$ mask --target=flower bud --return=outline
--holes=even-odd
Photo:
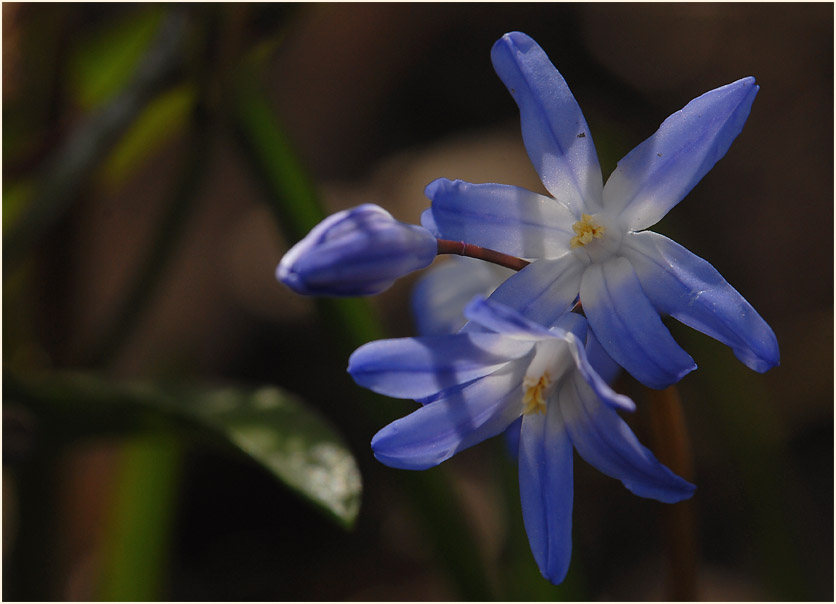
[[[430,265],[437,253],[437,239],[423,227],[398,222],[384,209],[372,204],[364,204],[329,216],[284,255],[276,271],[277,279],[298,293],[305,295],[344,296],[359,296],[376,294],[388,289],[397,278]]]

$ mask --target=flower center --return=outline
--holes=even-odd
[[[571,354],[565,342],[557,339],[548,339],[536,343],[535,354],[528,367],[522,383],[523,395],[523,414],[539,413],[546,414],[549,395],[568,368],[573,364]]]
[[[570,246],[573,252],[583,261],[587,263],[596,263],[605,261],[620,249],[624,234],[624,228],[619,219],[606,212],[601,212],[594,215],[582,214],[581,219],[572,226],[576,235],[570,239]]]
[[[570,244],[572,248],[576,248],[584,246],[589,243],[595,238],[601,238],[606,231],[606,227],[598,223],[591,215],[583,213],[580,220],[573,225],[573,230],[576,235],[571,239]]]
[[[548,370],[538,378],[529,376],[525,376],[523,382],[524,393],[523,402],[523,414],[540,413],[545,415],[546,411],[546,404],[545,395],[552,383]]]

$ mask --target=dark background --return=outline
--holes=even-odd
[[[74,52],[102,32],[152,11],[185,11],[186,61],[158,84],[164,92],[196,61],[193,47],[205,48],[208,169],[162,281],[123,343],[102,359],[90,355],[154,233],[192,141],[175,121],[122,172],[106,162],[119,136],[102,153],[101,165],[82,176],[66,208],[29,251],[26,276],[16,278],[4,246],[4,366],[95,370],[116,378],[165,377],[281,385],[308,400],[342,428],[363,470],[364,500],[357,528],[349,533],[326,521],[260,469],[209,447],[189,447],[178,496],[164,598],[174,600],[432,600],[461,598],[413,517],[390,469],[375,463],[367,443],[379,427],[356,419],[359,389],[344,374],[347,356],[312,304],[274,282],[273,270],[289,245],[264,204],[265,191],[244,160],[225,113],[224,97],[236,56],[264,40],[275,40],[259,79],[330,212],[365,202],[379,203],[403,221],[416,222],[426,205],[422,188],[437,176],[542,189],[521,145],[517,108],[490,66],[489,48],[505,31],[525,31],[542,46],[566,79],[584,112],[599,151],[605,178],[624,154],[654,132],[663,119],[701,93],[751,74],[761,87],[745,128],[724,158],[655,229],[713,263],[775,329],[781,349],[782,365],[763,375],[750,372],[723,346],[674,324],[673,333],[701,366],[680,383],[695,467],[697,598],[712,600],[832,600],[833,584],[833,5],[829,4],[546,4],[60,5],[3,3],[3,146],[4,224],[14,191],[49,170],[49,160],[73,127],[94,111],[74,94]],[[4,404],[4,599],[91,599],[119,439],[82,439],[63,457],[58,494],[38,503],[59,519],[52,543],[54,562],[33,585],[8,572],[25,536],[16,534],[16,487],[38,438],[26,415]],[[643,600],[665,598],[664,505],[633,496],[577,459],[571,592],[555,591],[546,597]],[[522,524],[508,511],[514,476],[496,443],[471,450],[434,471],[453,474],[486,562],[491,568],[506,564],[506,545]],[[409,335],[413,329],[406,308],[411,278],[373,300],[390,336]],[[631,424],[651,448],[646,407],[642,403]],[[502,597],[523,600],[528,592],[509,590]],[[378,404],[409,409],[408,404],[378,399]],[[641,398],[635,385],[625,381],[620,387]]]

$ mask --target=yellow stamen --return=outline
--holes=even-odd
[[[539,379],[528,376],[524,376],[523,385],[525,392],[523,399],[523,406],[524,404],[523,414],[535,413],[538,412],[545,415],[546,411],[546,403],[544,399],[544,393],[552,383],[548,372],[545,372]]]
[[[573,229],[576,234],[570,241],[570,246],[573,248],[581,247],[591,242],[593,238],[601,238],[605,231],[605,227],[594,222],[591,215],[583,213],[580,220],[573,225]]]

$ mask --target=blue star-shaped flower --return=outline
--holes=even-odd
[[[371,443],[377,459],[393,468],[420,470],[435,466],[460,451],[518,425],[519,476],[524,522],[534,556],[544,577],[559,584],[568,570],[571,552],[571,518],[573,495],[572,461],[573,449],[600,471],[619,480],[633,493],[665,502],[676,502],[692,496],[695,487],[670,471],[642,446],[615,410],[634,410],[633,400],[614,392],[596,372],[597,357],[582,344],[587,341],[587,321],[579,314],[567,313],[548,330],[501,304],[477,296],[464,311],[471,323],[457,334],[376,341],[358,348],[349,360],[349,372],[358,384],[390,397],[419,399],[423,407],[381,429]]]
[[[727,150],[743,126],[758,88],[750,76],[703,94],[665,120],[656,133],[623,158],[604,186],[592,137],[582,113],[565,82],[541,48],[529,36],[516,32],[504,35],[491,50],[494,67],[520,108],[523,139],[529,156],[551,198],[512,186],[436,179],[425,190],[433,205],[423,214],[422,223],[439,237],[464,241],[535,261],[505,282],[492,296],[537,322],[550,325],[580,298],[589,324],[611,357],[647,386],[663,389],[697,367],[691,357],[678,345],[660,319],[662,312],[730,346],[738,358],[751,368],[763,372],[779,363],[778,345],[773,331],[749,304],[709,263],[662,235],[643,230],[655,224],[693,188]]]

